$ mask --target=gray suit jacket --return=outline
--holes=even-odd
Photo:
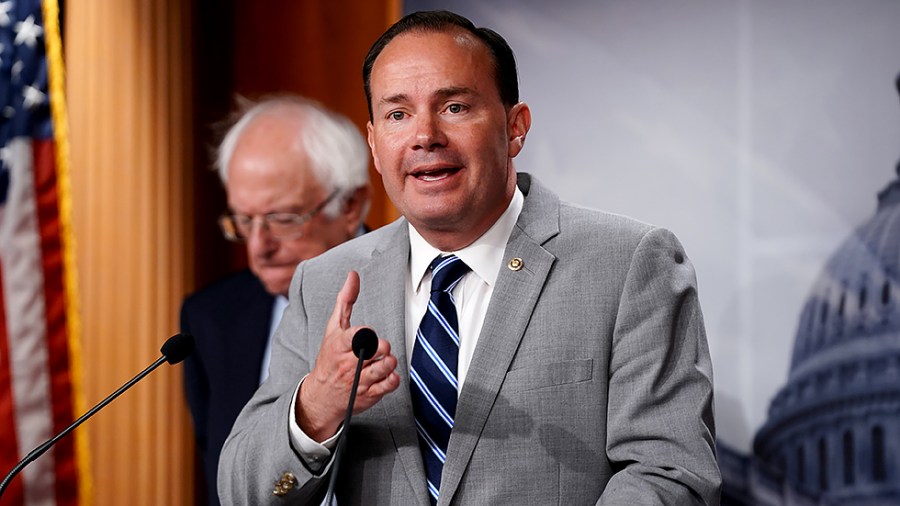
[[[460,395],[442,479],[440,505],[561,504],[718,504],[720,477],[715,455],[711,367],[693,268],[672,233],[619,216],[568,205],[525,173],[519,175],[519,186],[526,196],[523,210],[508,242],[505,259],[522,258],[524,267],[500,270],[479,341]],[[299,380],[312,368],[333,303],[349,269],[358,270],[362,288],[350,323],[369,326],[393,345],[402,387],[353,419],[336,489],[340,505],[428,505],[424,471],[411,409],[404,330],[405,283],[409,254],[407,221],[400,220],[300,265],[291,284],[290,303],[277,332],[269,378],[240,415],[222,452],[218,480],[222,504],[319,504],[329,476],[312,473],[291,446],[288,430],[291,398]],[[284,496],[273,496],[274,485],[288,473],[297,479]]]

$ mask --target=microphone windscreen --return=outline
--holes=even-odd
[[[362,358],[365,360],[372,358],[376,352],[378,344],[378,339],[376,334],[371,328],[362,328],[355,333],[352,340],[352,348],[353,352],[358,358]]]
[[[172,336],[161,347],[160,351],[168,363],[173,365],[179,363],[189,356],[194,351],[194,339],[192,335],[180,333]]]

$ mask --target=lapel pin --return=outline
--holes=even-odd
[[[510,259],[508,263],[508,268],[512,271],[517,271],[521,270],[524,265],[524,261],[521,258],[515,257]]]

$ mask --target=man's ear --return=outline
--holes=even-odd
[[[368,209],[371,196],[371,189],[368,184],[353,191],[344,203],[342,210],[342,216],[345,217],[348,236],[351,238],[355,237],[365,217],[365,213]]]
[[[367,124],[367,139],[370,150],[372,154],[374,166],[377,172],[381,175],[380,163],[378,155],[376,150],[374,138],[374,129],[373,125],[370,120]]]
[[[530,128],[531,122],[531,116],[530,109],[527,104],[523,102],[519,102],[511,108],[508,113],[508,130],[509,134],[508,141],[508,149],[509,157],[513,158],[519,154],[523,148],[526,136]]]

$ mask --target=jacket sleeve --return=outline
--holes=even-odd
[[[327,486],[326,476],[312,473],[290,443],[289,424],[293,416],[290,410],[291,401],[298,383],[311,369],[318,346],[310,343],[302,289],[303,269],[302,263],[294,276],[290,291],[290,301],[274,337],[270,375],[239,415],[221,453],[218,472],[218,490],[222,505],[267,504],[277,501],[282,504],[319,504],[323,485]],[[273,494],[278,483],[287,484],[282,495]],[[316,344],[322,336],[316,336]]]
[[[607,454],[617,472],[612,476],[598,504],[607,505],[629,504],[658,505],[719,504],[721,477],[715,454],[712,368],[698,296],[695,271],[675,236],[666,230],[657,228],[649,231],[641,240],[634,253],[621,296],[615,327],[609,373],[609,394]]]

